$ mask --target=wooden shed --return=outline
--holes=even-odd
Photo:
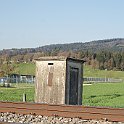
[[[38,103],[59,104],[80,105],[82,104],[82,97],[83,73],[83,65],[84,61],[79,59],[64,57],[59,57],[55,56],[53,57],[42,57],[38,59],[36,59],[36,73],[35,92],[35,102]]]

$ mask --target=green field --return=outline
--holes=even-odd
[[[84,71],[83,69],[84,75],[84,77],[101,77],[106,78],[104,77],[109,78],[123,79],[124,81],[124,71],[114,71],[110,70],[110,71],[105,70],[93,69],[89,66],[84,66]]]
[[[117,107],[124,108],[124,83],[108,83],[102,84],[98,83],[100,84],[84,85],[83,90],[83,105],[92,106],[102,106],[113,107]],[[25,84],[22,83],[14,85],[13,86],[12,88],[6,88],[0,87],[0,101],[22,101],[23,92],[24,93],[26,93],[27,98],[27,102],[34,102],[34,85],[32,84]]]
[[[34,84],[28,84],[20,83],[18,84],[12,84],[12,87],[11,88],[7,88],[0,86],[0,101],[15,101],[16,102],[17,101],[18,102],[23,100],[23,94],[24,92],[27,96],[27,101],[29,102],[33,102],[34,100]]]
[[[83,105],[92,106],[102,106],[113,107],[117,107],[124,108],[124,83],[95,83],[91,85],[84,85],[83,88]],[[12,84],[12,86],[13,87],[9,88],[0,87],[0,101],[16,101],[14,102],[22,101],[23,92],[24,93],[26,93],[27,97],[27,102],[34,102],[34,84],[28,84],[21,83],[17,84]],[[109,71],[94,69],[88,66],[84,66],[84,77],[102,77],[115,78],[124,79],[124,72],[118,71]],[[21,74],[34,74],[35,66],[35,64],[28,64],[24,63],[22,64],[17,64],[16,73],[17,71]]]
[[[109,106],[114,107],[120,107],[124,108],[124,83],[104,83],[106,84],[100,83],[102,84],[98,83],[100,84],[95,84],[84,86],[83,90],[84,88],[83,99],[84,99],[83,102],[84,105],[93,106],[104,106],[111,107]]]
[[[35,75],[35,64],[31,63],[19,63],[21,64],[17,64],[13,65],[15,66],[15,68],[13,72],[14,73],[24,75]]]
[[[84,86],[83,103],[84,105],[93,106],[105,106],[110,107],[108,106],[115,107],[120,107],[124,108],[124,83],[100,83],[95,83],[95,84]],[[122,79],[123,81],[124,82],[124,71],[109,71],[105,70],[93,69],[89,66],[84,66],[84,77],[96,77],[111,78]]]
[[[124,71],[109,71],[96,69],[92,69],[90,66],[86,66],[85,64],[84,68],[83,72],[84,70],[84,77],[101,77],[106,78],[104,77],[108,78],[110,78],[123,79],[124,81]],[[13,73],[24,74],[22,75],[26,74],[25,75],[31,74],[29,75],[35,75],[35,64],[31,63],[21,63],[19,64],[15,64],[15,69]]]

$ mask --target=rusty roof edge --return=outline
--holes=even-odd
[[[85,61],[86,60],[74,58],[72,57],[58,56],[47,56],[45,57],[41,57],[37,59],[34,60],[39,61],[47,61],[54,60],[58,61],[56,60],[61,61],[66,61],[66,60],[79,62],[84,63]]]
[[[48,56],[44,57],[41,57],[37,59],[34,60],[39,61],[43,61],[56,60],[63,60],[63,61],[67,59],[67,57],[61,56]]]

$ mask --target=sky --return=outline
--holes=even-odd
[[[4,49],[17,48],[33,48],[46,45],[53,44],[57,44],[77,42],[85,42],[94,40],[98,40],[116,38],[124,38],[124,0],[0,0],[0,50]]]

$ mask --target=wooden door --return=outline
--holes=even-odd
[[[70,80],[69,84],[70,82],[69,95],[69,104],[73,105],[77,105],[78,103],[78,81],[79,69],[77,68],[70,67]]]

